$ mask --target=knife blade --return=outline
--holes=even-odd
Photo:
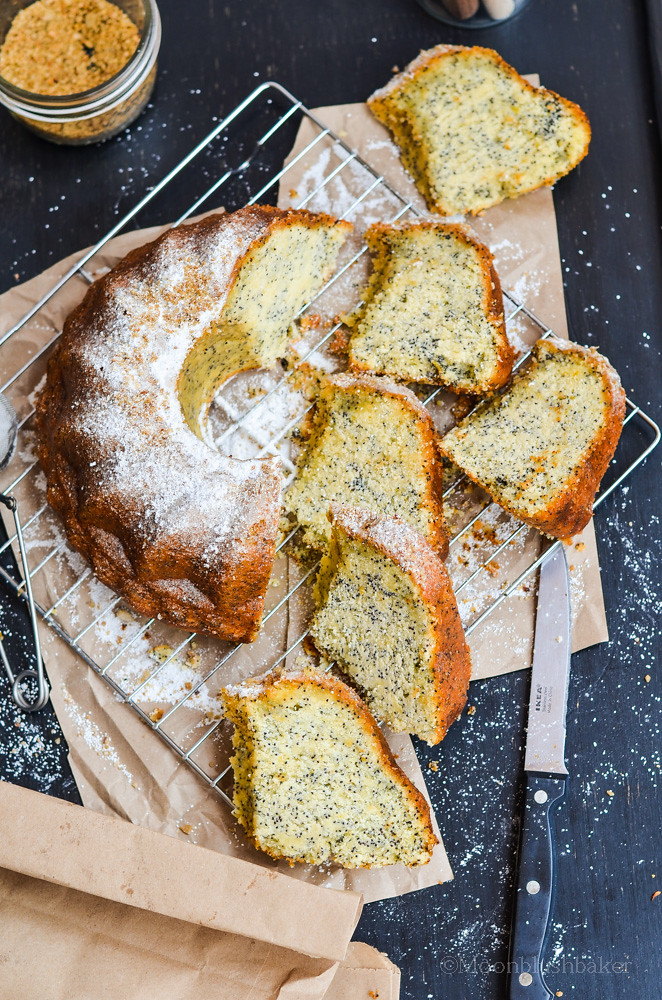
[[[568,772],[565,765],[566,714],[570,667],[570,587],[563,543],[556,545],[540,571],[525,755],[525,792],[516,877],[509,964],[509,1000],[546,1000],[553,995],[544,982],[542,974],[542,957],[550,919],[554,876],[553,832],[550,822],[550,811],[565,793]]]

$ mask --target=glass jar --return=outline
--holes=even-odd
[[[140,114],[151,96],[156,76],[156,63],[161,37],[161,20],[155,0],[112,0],[138,27],[140,35],[138,47],[124,67],[107,81],[87,91],[65,96],[40,95],[23,90],[0,76],[0,101],[19,121],[42,137],[59,144],[82,145],[106,140],[123,130]],[[0,45],[4,39],[17,12],[30,5],[35,0],[0,0]]]
[[[418,0],[419,4],[430,14],[439,20],[456,27],[469,28],[483,28],[497,25],[516,16],[531,0],[479,0],[450,0],[446,3],[442,0]]]

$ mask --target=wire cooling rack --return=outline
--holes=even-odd
[[[296,524],[284,530],[267,598],[261,632],[254,645],[238,646],[170,628],[157,620],[142,618],[99,582],[77,554],[71,550],[45,498],[45,485],[30,442],[32,398],[59,330],[35,339],[28,332],[39,328],[42,311],[71,283],[90,284],[98,271],[99,254],[112,238],[158,217],[152,213],[159,197],[167,197],[167,208],[160,208],[161,217],[178,215],[175,225],[217,203],[231,210],[245,204],[273,202],[286,191],[293,207],[328,210],[355,223],[360,231],[369,221],[415,218],[421,211],[278,83],[266,83],[257,88],[157,184],[10,329],[0,337],[0,347],[26,339],[26,361],[6,372],[0,391],[8,394],[19,412],[22,442],[4,491],[18,495],[26,536],[38,613],[187,764],[229,803],[225,782],[229,748],[216,694],[228,680],[265,670],[295,655],[304,638],[310,608],[308,586],[316,567],[303,568],[287,558],[288,545],[296,541]],[[213,431],[218,448],[239,457],[279,455],[291,483],[295,470],[292,436],[314,404],[299,376],[307,364],[329,368],[338,364],[329,348],[342,323],[334,319],[341,304],[365,282],[365,244],[351,244],[338,272],[299,318],[298,364],[264,373],[244,373],[225,384],[214,402]],[[471,635],[502,602],[521,593],[526,581],[560,542],[550,542],[503,512],[455,470],[449,469],[444,497],[452,536],[450,569],[465,630]],[[646,457],[661,439],[658,426],[628,399],[624,432],[594,508],[598,507]],[[513,292],[503,290],[508,334],[521,348],[516,366],[525,362],[530,344],[553,333]],[[443,390],[414,388],[441,430],[448,425],[450,402]],[[306,140],[283,165],[283,159],[302,123]],[[4,580],[21,594],[21,579],[0,568]],[[12,534],[0,552],[16,541]]]

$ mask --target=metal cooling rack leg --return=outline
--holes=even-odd
[[[45,677],[40,645],[39,630],[35,605],[31,584],[31,578],[16,499],[5,494],[0,494],[0,503],[12,512],[24,576],[24,587],[33,635],[36,669],[25,669],[14,675],[7,658],[5,649],[0,638],[0,655],[11,685],[12,696],[16,704],[25,712],[37,711],[45,707],[49,699],[49,689]],[[36,682],[37,692],[35,700],[29,700],[24,693],[24,686],[30,681]]]

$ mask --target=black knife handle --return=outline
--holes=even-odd
[[[518,861],[515,899],[511,935],[511,947],[509,963],[509,1000],[546,1000],[553,995],[545,985],[542,976],[542,955],[550,914],[554,876],[553,853],[553,838],[550,823],[550,809],[565,793],[566,779],[562,777],[548,777],[540,774],[528,773],[525,780],[525,798]]]

